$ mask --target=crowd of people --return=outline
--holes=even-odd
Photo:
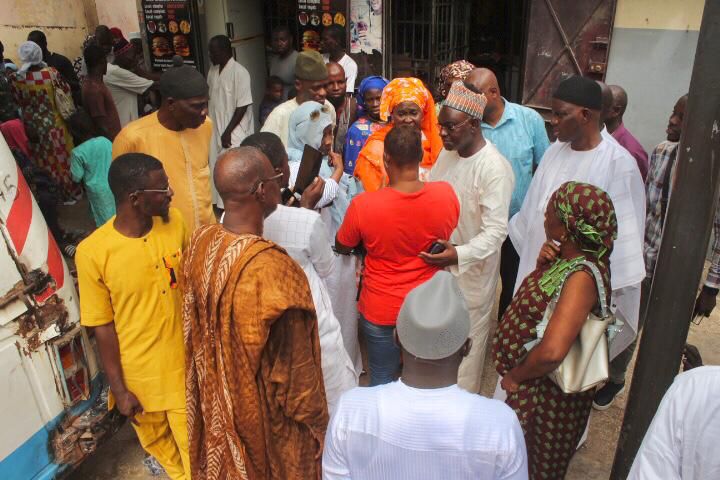
[[[629,95],[620,87],[573,75],[554,87],[549,133],[539,113],[504,98],[494,73],[461,60],[443,68],[437,96],[418,78],[358,77],[358,67],[345,50],[345,30],[336,25],[323,31],[320,51],[296,51],[288,28],[272,31],[267,87],[255,120],[249,72],[233,58],[231,39],[220,34],[208,41],[210,68],[207,77],[191,66],[173,66],[160,75],[145,69],[136,46],[117,29],[98,26],[75,63],[49,49],[43,32],[33,31],[19,48],[17,65],[0,55],[0,129],[37,195],[50,228],[77,264],[82,325],[92,329],[110,388],[110,406],[131,419],[141,445],[175,479],[276,478],[372,479],[435,478],[560,479],[585,435],[592,407],[606,410],[623,389],[654,270],[672,186],[687,96],[676,100],[663,141],[648,155],[622,121]],[[571,351],[590,315],[608,319],[612,310],[619,333],[609,336],[609,376],[603,386],[568,392],[552,376]],[[718,460],[703,453],[707,445],[677,441],[668,454],[660,417],[650,430],[631,475],[645,478],[697,457],[704,472],[718,471]],[[96,229],[78,245],[57,223],[57,203],[76,201],[85,190]],[[696,315],[710,315],[720,286],[720,219],[716,215],[712,267],[696,303]],[[318,176],[301,189],[296,187],[308,145],[323,157]],[[493,400],[479,395],[487,348],[499,377]],[[657,415],[667,415],[677,400],[668,398]],[[698,383],[699,372],[676,383]],[[502,291],[495,316],[497,283]]]

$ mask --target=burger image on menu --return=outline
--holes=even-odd
[[[313,30],[306,30],[302,36],[302,50],[319,50],[320,42],[320,37],[319,33]]]
[[[173,51],[170,46],[168,39],[162,36],[157,36],[152,39],[152,55],[155,57],[163,57],[168,56],[173,54]]]
[[[178,34],[173,36],[173,47],[176,54],[181,56],[186,57],[190,56],[190,49],[187,40],[187,38],[183,35]]]

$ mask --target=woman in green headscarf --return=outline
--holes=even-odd
[[[589,313],[599,311],[598,289],[590,267],[579,262],[584,260],[597,266],[603,279],[607,303],[610,295],[609,259],[617,233],[617,222],[613,204],[606,192],[590,184],[567,182],[554,192],[547,205],[545,216],[545,229],[548,240],[542,247],[535,270],[524,279],[498,326],[493,343],[493,353],[496,369],[502,378],[501,387],[507,394],[506,403],[514,409],[519,418],[525,435],[530,479],[559,479],[563,477],[584,431],[591,408],[594,390],[571,394],[565,393],[546,376],[560,365],[580,332]],[[541,341],[528,352],[525,345],[537,339],[536,326],[542,321],[546,308],[560,288],[560,296]]]

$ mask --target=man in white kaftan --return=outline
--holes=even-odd
[[[232,49],[228,37],[220,35],[210,40],[210,57],[213,64],[209,70],[207,79],[209,88],[209,99],[208,112],[213,124],[213,134],[211,142],[209,163],[212,174],[217,158],[226,149],[240,146],[243,139],[254,132],[254,122],[252,108],[251,81],[247,70],[232,58]],[[212,190],[213,197],[212,202],[222,209],[223,205],[213,183]]]
[[[343,343],[340,324],[333,312],[331,300],[326,282],[332,273],[338,258],[332,249],[325,225],[317,212],[304,208],[297,208],[278,205],[277,210],[264,220],[263,237],[283,247],[287,252],[301,267],[307,276],[316,310],[321,350],[322,368],[329,413],[333,413],[340,396],[346,391],[358,385],[358,376]]]
[[[717,453],[717,446],[720,442],[720,366],[702,366],[678,375],[666,393],[657,411],[638,451],[627,480],[667,480],[716,479],[720,478],[720,457]]]
[[[456,276],[470,313],[472,346],[469,353],[462,361],[458,375],[458,385],[469,392],[478,393],[480,386],[488,335],[492,320],[491,313],[494,304],[500,264],[500,249],[507,235],[508,212],[514,185],[514,176],[511,165],[492,143],[484,139],[480,123],[486,100],[484,95],[472,92],[461,82],[454,82],[439,114],[440,133],[445,147],[441,152],[429,175],[429,181],[445,181],[451,184],[460,202],[460,215],[458,225],[451,237],[446,251],[437,255],[420,254],[427,258],[441,258],[445,255],[455,256],[451,263],[434,263],[446,267]]]
[[[643,241],[645,217],[645,188],[635,160],[623,147],[602,137],[597,119],[599,115],[600,87],[592,81],[597,90],[572,76],[572,83],[580,83],[580,93],[575,89],[562,89],[560,84],[554,96],[552,125],[558,140],[548,148],[534,176],[521,209],[509,222],[509,235],[520,257],[520,264],[515,286],[516,291],[526,276],[534,270],[541,247],[546,240],[544,225],[544,214],[549,198],[559,186],[568,181],[587,182],[605,190],[613,201],[618,223],[618,234],[610,260],[612,295],[612,308],[625,325],[610,346],[610,359],[625,349],[637,335],[640,300],[640,285],[645,276],[643,253]]]

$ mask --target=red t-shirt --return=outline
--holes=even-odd
[[[414,193],[403,193],[389,187],[373,192],[362,193],[353,199],[347,211],[344,221],[337,234],[337,240],[345,246],[354,247],[363,242],[367,252],[363,281],[358,308],[367,320],[375,324],[393,326],[405,297],[410,290],[432,277],[439,269],[425,263],[417,254],[427,250],[436,239],[448,239],[457,225],[460,207],[458,199],[451,186],[445,182],[425,183],[422,189]]]

